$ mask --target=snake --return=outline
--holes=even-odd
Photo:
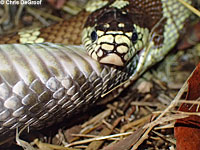
[[[25,30],[12,34],[0,37],[0,122],[0,137],[7,135],[12,135],[16,128],[22,128],[26,125],[35,131],[61,121],[65,117],[70,117],[93,104],[100,99],[101,95],[111,90],[115,87],[137,75],[141,74],[151,66],[163,59],[168,52],[173,48],[182,34],[191,12],[176,0],[100,0],[96,1],[90,0],[82,12],[68,20],[47,27]],[[187,3],[192,4],[192,0],[185,0]]]

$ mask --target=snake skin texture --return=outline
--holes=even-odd
[[[81,44],[81,34],[83,25],[89,13],[85,11],[81,12],[81,13],[67,21],[63,21],[59,23],[51,25],[52,26],[41,28],[36,28],[27,30],[27,29],[19,31],[18,33],[11,34],[3,36],[0,36],[0,44],[4,44],[21,43],[41,43],[45,42],[60,43],[67,45],[77,45]]]
[[[0,125],[0,136],[17,128],[18,126],[20,128],[29,123],[31,128],[39,129],[43,127],[48,126],[57,121],[61,121],[64,116],[70,116],[93,103],[104,93],[127,79],[134,71],[134,64],[130,64],[126,67],[122,69],[102,65],[90,58],[81,46],[64,46],[50,43],[48,44],[28,44],[24,45],[20,44],[6,45],[0,45]]]
[[[156,21],[151,23],[152,19],[137,20],[149,25],[148,45],[137,53],[124,67],[113,67],[101,64],[91,58],[86,53],[84,46],[67,46],[49,43],[47,44],[10,44],[0,45],[0,132],[0,136],[7,134],[11,134],[11,131],[15,131],[16,127],[21,128],[26,125],[29,125],[31,129],[39,129],[50,125],[63,119],[64,116],[71,116],[76,112],[80,111],[84,107],[89,107],[89,104],[95,103],[100,97],[100,96],[136,74],[140,74],[148,68],[163,58],[176,43],[181,34],[182,29],[184,28],[185,22],[191,13],[176,0],[134,0],[134,7],[145,8],[152,16]],[[0,38],[0,43],[30,43],[53,42],[67,44],[81,44],[81,31],[86,17],[92,12],[108,4],[108,1],[100,1],[94,6],[95,1],[88,3],[85,10],[77,16],[66,22],[65,21],[47,28],[37,29],[22,31],[13,35],[5,36]],[[122,0],[118,0],[114,7],[120,6],[130,1]],[[142,14],[139,14],[134,18],[138,19]],[[191,3],[191,0],[185,0],[186,2]],[[140,26],[137,27],[140,31]]]

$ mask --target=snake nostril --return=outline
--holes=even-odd
[[[96,31],[92,31],[91,36],[91,38],[93,42],[97,40],[97,35]]]

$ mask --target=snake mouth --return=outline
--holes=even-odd
[[[97,51],[93,51],[91,55],[92,58],[95,58],[92,56],[96,56],[96,60],[100,62],[100,63],[112,65],[122,67],[127,65],[130,61],[134,60],[134,57],[138,58],[138,59],[143,56],[144,51],[145,53],[145,48],[141,48],[140,50],[136,51],[133,46],[124,45],[124,44],[122,45],[117,45],[114,50],[109,51],[104,49],[104,50],[100,47]],[[119,50],[119,47],[124,49]],[[98,54],[101,52],[101,55]],[[125,49],[126,47],[126,51]]]
[[[133,65],[132,68],[133,66],[136,70],[139,61],[145,51],[145,49],[141,49],[141,50],[137,52],[132,55],[129,60],[125,60],[124,57],[129,53],[126,53],[122,55],[118,53],[114,52],[107,53],[104,57],[98,57],[97,60],[98,61],[103,64],[111,65],[113,66],[120,67],[124,67],[128,65],[128,64],[132,64]]]
[[[106,48],[101,46],[104,44],[96,45],[90,45],[90,47],[87,47],[88,55],[90,56],[97,61],[103,64],[104,64],[121,67],[126,66],[130,61],[134,60],[133,57],[141,58],[140,57],[144,50],[145,49],[143,49],[136,51],[133,46],[129,46],[123,43],[124,44],[118,45],[120,44],[115,44],[115,48],[111,50],[105,49]],[[118,48],[120,47],[121,49]],[[136,64],[135,62],[134,64]],[[108,43],[107,44],[108,46]]]
[[[112,54],[109,54],[106,56],[102,58],[101,58],[99,62],[102,63],[107,64],[111,64],[119,66],[124,66],[124,62],[122,61],[121,57],[114,53],[110,53]]]

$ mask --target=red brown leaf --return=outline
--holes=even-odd
[[[192,115],[188,117],[183,119],[180,119],[176,121],[174,130],[176,139],[177,141],[177,150],[200,150],[200,117],[195,115]],[[197,100],[200,96],[200,63],[199,63],[191,77],[188,81],[188,90],[186,99],[191,101],[193,100]],[[179,111],[188,112],[200,112],[200,109],[198,105],[184,103],[180,106]]]

